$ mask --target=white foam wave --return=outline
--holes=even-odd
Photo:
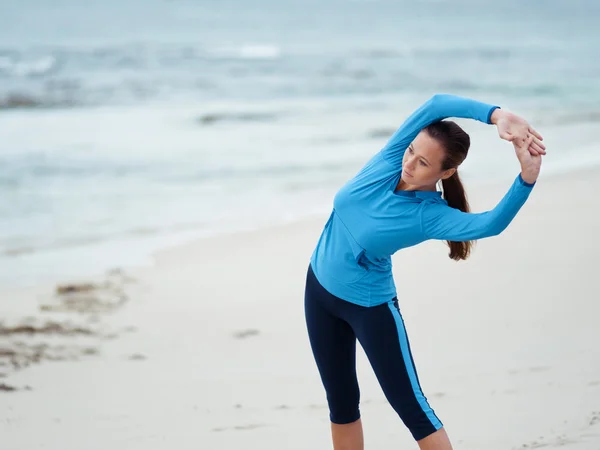
[[[280,58],[282,54],[281,48],[275,45],[267,44],[249,44],[238,47],[221,47],[212,49],[209,53],[218,58],[232,58],[239,59],[262,60],[274,60]]]
[[[281,50],[279,47],[271,45],[245,45],[240,50],[240,56],[245,59],[278,59],[281,55]]]
[[[48,55],[42,57],[25,60],[17,60],[13,58],[5,56],[0,56],[0,71],[10,75],[20,77],[37,76],[46,74],[52,71],[57,66],[57,60],[54,56]]]

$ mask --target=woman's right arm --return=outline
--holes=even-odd
[[[461,242],[476,240],[496,236],[505,230],[515,217],[528,198],[533,188],[533,184],[528,183],[519,175],[509,190],[494,209],[479,213],[466,213],[442,203],[433,203],[424,205],[421,214],[422,231],[426,239],[431,239]]]
[[[406,149],[422,129],[433,123],[443,119],[452,117],[473,119],[487,124],[491,124],[492,113],[500,107],[467,98],[448,94],[436,94],[411,114],[393,135],[382,150],[383,157],[393,165],[400,167]]]
[[[424,205],[421,218],[422,229],[426,239],[434,239],[461,242],[480,239],[498,235],[505,230],[517,214],[528,198],[537,180],[540,171],[542,155],[532,155],[528,150],[533,140],[533,135],[530,138],[521,143],[513,142],[516,154],[521,165],[521,172],[514,181],[512,186],[495,208],[489,211],[478,213],[466,213],[442,203],[437,203]]]

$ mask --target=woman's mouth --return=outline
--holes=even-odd
[[[412,177],[414,176],[409,172],[405,170],[404,172],[407,176]]]

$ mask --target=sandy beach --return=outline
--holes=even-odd
[[[326,217],[317,217],[285,226],[206,239],[156,254],[154,267],[116,271],[98,279],[66,280],[59,294],[54,285],[1,293],[3,326],[0,336],[0,437],[2,450],[184,449],[330,449],[326,402],[308,344],[303,318],[303,288],[307,262]],[[528,203],[507,231],[499,237],[478,242],[471,260],[461,264],[449,260],[444,243],[430,242],[395,255],[394,266],[399,298],[423,389],[458,449],[506,449],[554,447],[582,450],[600,450],[600,326],[600,297],[596,287],[599,217],[596,207],[600,181],[598,168],[568,175],[541,177]],[[363,353],[359,348],[359,373],[367,448],[417,448],[409,433],[386,402]],[[513,179],[507,178],[504,184],[469,189],[473,210],[492,208]]]
[[[457,450],[526,450],[557,447],[576,450],[600,450],[600,295],[597,288],[600,173],[600,2],[534,1],[474,2],[340,1],[276,2],[271,0],[102,2],[13,2],[0,13],[0,230],[0,450],[284,450],[331,449],[328,407],[307,335],[304,316],[304,284],[309,261],[339,188],[381,149],[407,119],[435,94],[452,94],[515,112],[542,135],[547,146],[540,180],[522,211],[503,235],[478,242],[468,262],[452,262],[445,242],[427,242],[393,256],[399,304],[408,332],[420,384]],[[470,151],[460,170],[473,211],[489,210],[499,202],[518,174],[519,164],[510,145],[469,106],[452,119],[470,135]],[[357,350],[366,449],[418,449],[411,435],[387,402],[361,347]]]

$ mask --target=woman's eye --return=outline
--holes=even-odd
[[[425,167],[428,165],[423,161],[421,159],[420,164]]]
[[[413,152],[412,148],[409,147],[409,153],[412,154]]]

